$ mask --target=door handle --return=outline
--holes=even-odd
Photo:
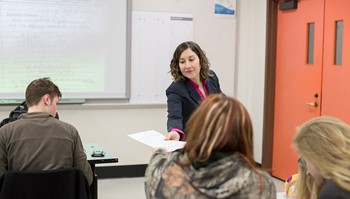
[[[319,104],[316,102],[307,102],[306,104],[309,106],[315,106],[313,107],[317,108]]]

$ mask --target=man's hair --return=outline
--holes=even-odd
[[[327,180],[331,180],[344,190],[350,191],[350,172],[349,168],[350,156],[350,126],[339,119],[329,116],[320,116],[312,119],[306,122],[301,126],[297,128],[297,132],[293,144],[301,158],[307,159],[315,168],[322,177]]]
[[[60,98],[62,97],[62,95],[59,89],[48,77],[43,77],[45,78],[41,78],[34,80],[27,86],[25,94],[26,102],[28,107],[30,107],[38,104],[43,96],[47,94],[50,96],[51,100],[56,96]]]
[[[180,80],[184,81],[186,79],[185,78],[181,72],[179,66],[180,57],[182,53],[183,52],[188,49],[190,49],[199,57],[201,70],[200,71],[200,80],[202,81],[206,79],[210,76],[209,72],[210,64],[207,57],[205,53],[200,47],[198,44],[192,41],[188,41],[181,43],[176,49],[173,55],[173,57],[170,64],[170,72],[175,82],[176,81]]]

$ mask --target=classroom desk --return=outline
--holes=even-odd
[[[95,172],[95,165],[98,164],[109,163],[118,162],[118,158],[107,151],[104,150],[100,145],[96,144],[84,144],[84,149],[87,156],[87,159],[92,169],[93,175],[93,181],[90,187],[91,196],[92,198],[90,199],[97,199],[98,193],[98,181],[97,176]],[[94,148],[102,149],[106,152],[104,156],[105,157],[92,157],[91,155]]]

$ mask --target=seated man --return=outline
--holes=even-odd
[[[87,159],[80,137],[76,128],[69,124],[55,118],[57,109],[57,103],[62,95],[58,87],[48,78],[41,78],[33,81],[28,85],[25,94],[25,98],[28,108],[28,113],[21,114],[18,120],[12,122],[5,125],[0,128],[0,175],[4,174],[7,170],[26,171],[49,170],[64,168],[75,167],[82,170],[90,186],[93,179],[92,171]]]

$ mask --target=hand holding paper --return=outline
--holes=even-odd
[[[129,136],[137,141],[141,142],[141,143],[145,144],[154,148],[165,148],[168,152],[175,151],[175,150],[183,148],[183,146],[187,143],[183,141],[181,141],[165,140],[165,136],[162,134],[156,131],[152,130],[148,131],[147,131],[131,134],[127,135]]]

